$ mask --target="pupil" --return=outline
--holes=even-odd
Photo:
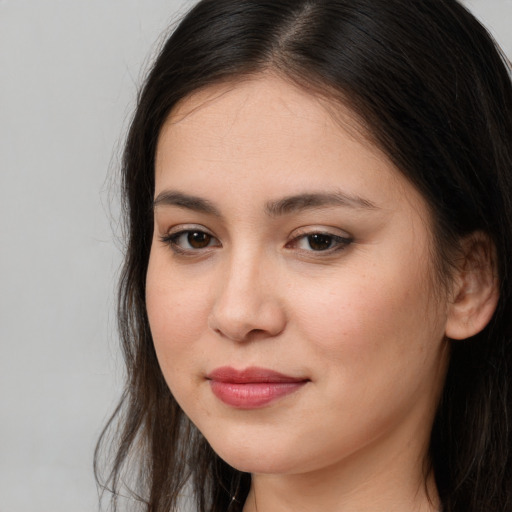
[[[188,242],[190,246],[196,249],[204,248],[208,246],[212,237],[206,233],[202,232],[190,232],[188,235]]]
[[[309,236],[308,235],[308,240],[310,247],[314,250],[320,250],[318,251],[329,249],[331,245],[332,241],[332,237],[330,235],[322,234],[314,234]]]

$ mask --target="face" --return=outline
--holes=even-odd
[[[349,111],[311,95],[278,78],[266,76],[249,81],[215,87],[190,96],[175,109],[161,131],[156,155],[155,226],[147,277],[147,310],[158,359],[167,382],[176,400],[222,458],[240,470],[256,473],[279,474],[304,473],[335,467],[347,467],[363,460],[384,464],[401,457],[421,457],[425,452],[447,360],[444,341],[447,306],[442,293],[433,285],[432,239],[426,202],[378,149],[362,136]]]

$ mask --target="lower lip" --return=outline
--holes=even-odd
[[[242,383],[223,382],[210,380],[210,385],[214,395],[226,404],[236,408],[245,409],[254,409],[263,407],[278,399],[291,394],[300,389],[307,381],[287,382]]]

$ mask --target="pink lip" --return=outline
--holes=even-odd
[[[226,404],[236,408],[245,409],[259,408],[296,391],[309,381],[307,379],[289,376],[267,369],[255,367],[250,367],[240,371],[230,367],[221,367],[212,371],[207,377],[214,395]]]

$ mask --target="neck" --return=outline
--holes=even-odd
[[[375,450],[369,450],[367,459],[358,454],[358,461],[346,460],[341,464],[306,473],[278,475],[253,474],[251,488],[243,510],[247,512],[419,512],[437,512],[440,508],[438,496],[433,474],[423,469],[426,465],[410,459],[410,444],[394,452],[391,457],[376,457]]]
[[[254,481],[244,507],[244,512],[352,512],[435,512],[439,510],[439,502],[433,479],[405,488],[398,485],[394,487],[384,487],[374,480],[366,485],[361,485],[350,490],[327,479],[321,482],[308,479],[303,475],[274,478],[254,475]]]

